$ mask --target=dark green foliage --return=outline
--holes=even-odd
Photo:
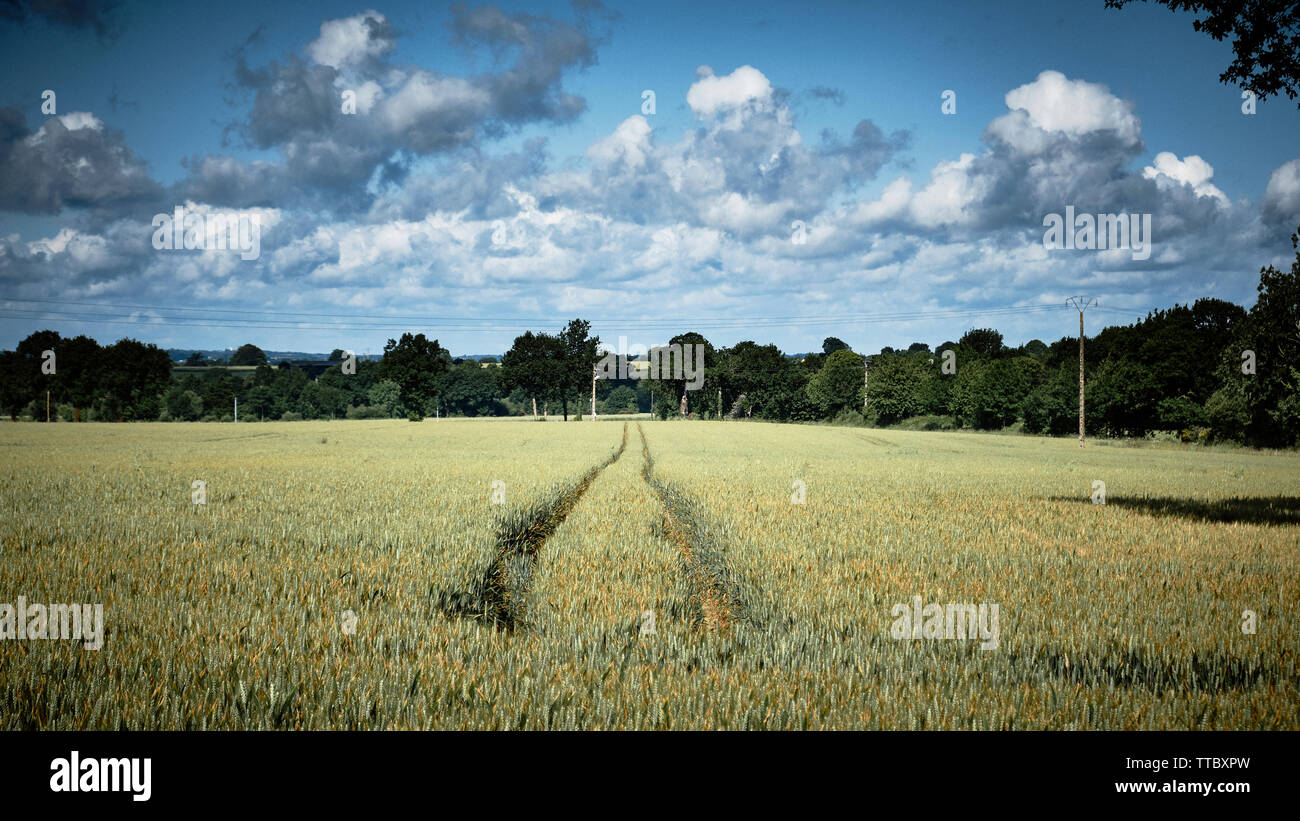
[[[829,353],[823,366],[809,381],[806,391],[809,399],[822,417],[835,417],[845,410],[859,410],[862,405],[863,379],[863,358],[845,347]]]
[[[256,346],[251,344],[242,345],[230,358],[229,364],[236,366],[262,365],[267,364],[267,358],[264,352]]]
[[[399,340],[389,339],[384,349],[384,354],[377,373],[378,378],[394,381],[400,388],[402,401],[408,409],[421,408],[437,398],[441,377],[450,367],[450,357],[437,341],[427,339],[424,334],[404,333]]]

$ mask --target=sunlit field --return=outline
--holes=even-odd
[[[1300,454],[1184,445],[1075,440],[753,423],[606,419],[596,423],[452,420],[209,424],[0,424],[0,601],[103,603],[104,641],[99,651],[69,640],[0,640],[0,729],[701,729],[1299,729]],[[997,605],[994,635],[921,636],[920,616],[899,636],[897,605],[912,606]]]

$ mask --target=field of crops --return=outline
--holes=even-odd
[[[70,640],[0,639],[0,729],[353,729],[949,728],[1014,729],[1300,729],[1300,454],[1099,441],[1080,451],[1075,440],[734,422],[383,421],[248,424],[8,424],[0,426],[0,602],[103,603],[105,636],[99,651]],[[899,606],[997,605],[993,634],[930,635],[919,613],[898,636]]]

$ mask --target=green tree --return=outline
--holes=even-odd
[[[1157,425],[1157,406],[1160,399],[1158,378],[1149,367],[1126,359],[1111,359],[1102,364],[1095,377],[1090,401],[1103,428],[1112,435],[1143,436]]]
[[[1238,385],[1225,385],[1213,394],[1207,402],[1205,408],[1205,415],[1214,439],[1239,442],[1245,439],[1247,428],[1252,418],[1242,386]]]
[[[195,421],[202,417],[204,406],[201,397],[193,391],[184,389],[177,385],[167,393],[164,401],[171,418],[178,421]]]
[[[448,370],[449,362],[445,352],[436,339],[430,340],[423,334],[404,333],[399,340],[388,339],[378,373],[379,378],[396,382],[400,386],[402,401],[409,411],[414,410],[418,413],[430,403],[436,401],[441,377]]]
[[[161,411],[161,395],[170,387],[172,363],[164,351],[151,344],[145,344],[128,337],[104,349],[100,360],[98,394],[104,410],[110,418],[121,420],[155,420]]]
[[[978,355],[991,358],[1001,355],[1003,351],[1003,335],[994,329],[982,328],[968,331],[960,339],[958,344],[973,351]]]
[[[318,381],[306,384],[299,396],[297,407],[298,411],[305,419],[336,418],[345,416],[348,396],[345,392]]]
[[[936,379],[934,367],[930,364],[929,357],[894,353],[874,357],[871,365],[868,392],[868,409],[878,425],[889,425],[927,411],[927,397],[930,384]],[[859,368],[858,379],[863,378]]]
[[[481,368],[472,359],[463,364],[451,368],[446,377],[442,392],[442,400],[448,412],[470,417],[492,415],[497,415],[499,411],[498,391],[494,369]]]
[[[1300,360],[1300,251],[1288,273],[1269,266],[1261,269],[1257,302],[1250,310],[1242,348],[1255,351],[1256,373],[1242,376],[1245,397],[1252,416],[1246,433],[1253,443],[1269,446],[1290,446],[1300,441],[1300,416],[1297,411],[1295,398],[1300,389],[1296,368]],[[1293,248],[1300,248],[1300,228],[1291,237]],[[1242,349],[1230,352],[1240,367]]]
[[[2,351],[0,355],[0,407],[14,422],[32,398],[32,381],[24,358],[17,351]]]
[[[1062,366],[1047,372],[1042,382],[1027,395],[1023,407],[1023,415],[1026,431],[1032,433],[1044,433],[1058,436],[1077,431],[1078,415],[1078,367]]]
[[[99,385],[99,376],[102,365],[102,349],[94,339],[82,335],[74,338],[61,340],[55,347],[58,370],[58,393],[62,401],[72,404],[74,408],[74,420],[82,421],[82,412],[93,404]]]
[[[283,408],[279,407],[275,393],[270,387],[259,385],[254,387],[250,390],[247,403],[252,414],[259,419],[278,418],[283,412]]]
[[[857,409],[862,406],[863,374],[863,358],[846,347],[829,352],[823,366],[809,381],[806,389],[809,399],[824,417],[833,418],[846,408]]]
[[[382,380],[377,382],[371,387],[368,397],[370,406],[381,408],[388,417],[393,418],[404,416],[406,411],[401,399],[401,390],[398,384],[390,380]]]
[[[622,385],[613,389],[604,401],[604,408],[603,413],[610,414],[635,413],[638,409],[638,399],[636,390],[626,385]]]
[[[1185,397],[1169,397],[1160,400],[1157,405],[1157,417],[1159,429],[1177,431],[1188,430],[1200,427],[1206,424],[1206,414],[1203,406]]]
[[[687,332],[671,338],[666,349],[658,353],[659,371],[656,379],[648,379],[645,384],[657,398],[655,402],[664,402],[665,406],[680,410],[682,396],[687,396],[687,412],[707,417],[716,415],[717,396],[711,396],[713,385],[710,376],[716,367],[716,352],[711,343],[702,335],[696,332]],[[688,378],[686,371],[687,364],[691,366],[693,378]],[[682,359],[679,364],[676,351],[680,351]],[[703,351],[702,362],[699,350]]]
[[[58,377],[57,349],[61,342],[61,337],[56,331],[45,329],[31,334],[18,343],[16,350],[22,363],[18,376],[20,383],[25,383],[29,401],[38,400],[43,405],[48,390],[51,402],[58,398],[58,391],[61,387]],[[48,350],[56,351],[55,374],[42,373],[42,364],[45,360],[43,353]],[[35,417],[40,421],[45,421],[45,415],[43,411]]]
[[[253,387],[263,386],[269,387],[274,384],[277,374],[277,369],[267,364],[262,364],[256,368],[250,380]]]
[[[205,409],[211,414],[223,415],[227,413],[233,414],[234,401],[238,382],[236,377],[222,369],[214,369],[205,373],[202,383],[201,395]]]
[[[977,427],[987,429],[999,429],[1013,423],[1020,417],[1025,398],[1041,379],[1043,370],[1041,364],[1029,357],[997,359],[986,363],[979,371],[974,394],[973,421]]]
[[[242,345],[229,359],[229,364],[233,366],[254,366],[267,364],[267,358],[264,352],[258,347],[250,343]]]
[[[590,387],[594,367],[599,358],[599,336],[590,336],[590,322],[580,319],[575,319],[570,321],[566,327],[559,335],[562,352],[561,385],[560,399],[564,418],[567,422],[568,403],[571,396],[582,396]]]
[[[717,378],[724,395],[724,404],[729,414],[733,408],[743,414],[776,421],[802,420],[816,418],[816,412],[806,395],[807,373],[798,363],[789,361],[774,344],[762,346],[747,340],[717,352]]]
[[[563,385],[563,345],[557,337],[543,333],[538,334],[528,331],[515,339],[509,351],[503,356],[499,379],[500,388],[507,392],[521,390],[534,402],[558,397]]]

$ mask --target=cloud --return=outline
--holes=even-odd
[[[724,110],[737,108],[749,102],[765,103],[771,100],[772,88],[768,80],[761,72],[749,65],[744,65],[734,70],[731,74],[721,77],[715,76],[711,67],[703,66],[698,70],[702,75],[700,79],[689,87],[686,99],[688,105],[697,116],[711,117]]]
[[[1179,160],[1175,154],[1165,151],[1156,155],[1153,165],[1143,168],[1143,178],[1156,180],[1158,184],[1171,183],[1190,186],[1198,197],[1212,197],[1227,206],[1229,200],[1222,191],[1209,182],[1214,172],[1213,167],[1197,155],[1188,155],[1185,160]]]
[[[244,162],[228,156],[208,155],[188,158],[181,162],[190,172],[174,189],[178,198],[202,202],[219,203],[233,207],[266,206],[289,199],[294,199],[293,192],[285,188],[292,185],[279,165],[265,161]]]
[[[1265,219],[1269,224],[1293,229],[1300,224],[1300,158],[1296,158],[1280,166],[1271,173],[1262,201],[1262,212]]]
[[[600,36],[593,32],[594,21],[603,16],[599,3],[578,4],[573,24],[524,13],[510,14],[494,6],[452,5],[450,25],[453,41],[468,51],[487,50],[494,58],[494,69],[465,77],[392,61],[398,37],[385,16],[373,11],[321,23],[319,36],[305,47],[306,58],[292,54],[261,67],[251,67],[242,53],[237,58],[235,85],[253,96],[249,116],[231,127],[253,148],[279,150],[286,190],[304,195],[312,190],[345,194],[336,205],[354,211],[368,207],[373,197],[365,190],[377,174],[387,181],[402,179],[417,159],[469,149],[533,123],[570,124],[586,110],[586,100],[565,90],[565,76],[594,64]],[[230,189],[231,202],[250,201],[252,194]],[[355,112],[344,111],[345,92],[355,99]],[[243,177],[227,174],[225,180],[231,186]]]
[[[352,17],[326,21],[321,24],[319,37],[307,46],[307,53],[315,63],[338,69],[361,64],[386,57],[396,49],[396,40],[392,27],[383,15],[372,9]]]
[[[1075,137],[1102,130],[1114,130],[1121,140],[1136,141],[1140,136],[1140,122],[1133,113],[1131,105],[1111,95],[1104,86],[1080,80],[1070,80],[1060,72],[1049,70],[1040,73],[1035,81],[1015,88],[1005,95],[1006,106],[1013,111],[1024,111],[1034,127],[1047,131],[1059,132]]]
[[[817,85],[808,90],[807,95],[813,99],[829,101],[838,106],[843,104],[845,100],[845,95],[842,90],[825,86]]]
[[[1055,71],[1043,71],[1033,82],[1017,87],[1005,96],[1008,111],[991,121],[984,132],[985,151],[962,154],[958,160],[940,162],[931,170],[928,184],[918,189],[903,177],[891,184],[876,202],[858,204],[846,217],[866,230],[905,230],[924,236],[952,239],[990,231],[1028,239],[1041,234],[1044,215],[1063,212],[1071,204],[1081,213],[1151,213],[1158,238],[1175,256],[1174,239],[1203,231],[1203,225],[1219,220],[1244,226],[1247,216],[1236,213],[1227,196],[1211,182],[1214,168],[1197,154],[1180,159],[1170,152],[1160,152],[1142,172],[1131,171],[1132,164],[1145,150],[1140,121],[1129,103],[1113,96],[1101,85],[1070,79]]]
[[[640,114],[628,117],[610,134],[594,141],[586,150],[587,173],[565,171],[545,176],[537,183],[541,196],[638,224],[670,224],[679,222],[736,233],[741,236],[788,235],[792,219],[811,220],[826,209],[835,196],[850,192],[872,178],[907,146],[910,134],[901,130],[887,135],[870,120],[860,120],[847,140],[832,131],[822,132],[819,142],[806,140],[798,128],[788,92],[774,88],[766,76],[751,66],[741,66],[725,76],[716,76],[710,67],[701,66],[686,98],[702,124],[674,141],[665,141]]]
[[[2,108],[0,112],[0,210],[37,214],[60,214],[65,207],[90,207],[120,205],[155,195],[160,189],[149,176],[143,162],[125,145],[121,133],[108,127],[89,112],[75,112],[47,118],[36,132],[30,133],[18,108]]]

